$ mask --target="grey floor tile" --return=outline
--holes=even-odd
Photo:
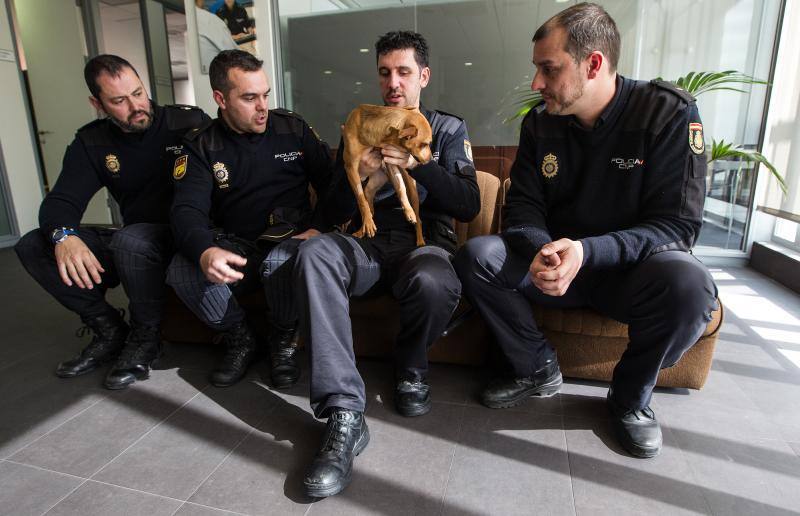
[[[702,489],[696,486],[688,463],[668,428],[664,428],[664,448],[659,456],[652,459],[639,459],[629,456],[619,445],[614,438],[608,421],[564,417],[576,512],[580,514],[660,514],[669,515],[678,514],[709,513],[709,506]]]
[[[689,463],[697,486],[701,487],[713,513],[718,514],[760,514],[796,514],[800,505],[800,459],[788,445],[782,441],[749,439],[743,440],[724,439],[712,433],[704,434],[679,430],[673,432]]]
[[[459,443],[456,450],[443,506],[443,514],[575,514],[565,437],[560,416],[507,410],[499,411],[467,407]]]
[[[230,455],[199,488],[188,501],[225,510],[249,514],[304,514],[311,500],[302,495],[302,478],[307,462],[313,455],[322,433],[322,424],[316,421],[311,414],[307,397],[283,393],[281,398],[258,426]]]
[[[242,514],[208,507],[188,502],[185,502],[175,514],[174,516],[225,516]]]
[[[104,394],[95,383],[96,379],[85,376],[67,380],[62,380],[52,376],[47,382],[41,383],[35,388],[29,390],[23,395],[0,404],[0,457],[6,458],[88,408],[104,399]]]
[[[141,516],[170,516],[182,505],[181,501],[157,496],[150,494],[100,483],[89,480],[83,485],[48,512],[48,516],[106,516],[110,515]]]
[[[349,487],[339,495],[316,502],[309,514],[347,514],[358,513],[389,514],[437,514],[441,505],[465,407],[453,404],[435,402],[430,413],[421,417],[405,418],[395,413],[393,406],[374,403],[368,408],[366,415],[371,437],[370,444],[355,461],[352,481]]]
[[[191,496],[236,445],[261,421],[276,402],[276,396],[263,387],[251,382],[241,382],[235,386],[224,389],[208,388],[129,449],[106,466],[92,478],[98,480],[161,495],[184,500]]]
[[[795,451],[796,455],[800,456],[800,442],[788,442],[787,444]]]
[[[22,516],[27,515],[41,515],[84,481],[79,478],[23,465],[16,464],[5,461],[0,461],[0,508],[0,512]]]
[[[573,379],[568,379],[562,386],[561,392],[557,395],[561,405],[562,412],[564,416],[573,417],[599,419],[608,419],[608,411],[606,407],[606,398],[609,387],[608,383]]]
[[[149,380],[137,383],[125,391],[109,393],[108,397],[12,456],[13,460],[79,476],[89,477],[197,393],[197,388],[175,374],[168,372],[155,372]]]

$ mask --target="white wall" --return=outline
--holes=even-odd
[[[19,66],[17,62],[0,60],[0,90],[2,94],[0,105],[0,140],[12,199],[7,200],[12,205],[19,227],[20,235],[38,227],[38,207],[42,199],[42,190],[34,142],[28,117],[24,92],[20,78]],[[4,1],[0,5],[0,50],[7,52],[16,58],[11,34],[10,17]]]
[[[100,11],[102,30],[102,52],[117,55],[129,61],[137,71],[150,95],[150,82],[147,63],[146,51],[138,2],[115,7],[100,3]]]

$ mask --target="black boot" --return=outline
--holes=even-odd
[[[116,362],[106,377],[104,384],[106,388],[115,390],[124,388],[138,380],[140,381],[149,378],[150,369],[154,361],[159,358],[162,352],[162,348],[159,327],[143,326],[134,323],[126,341],[125,346]]]
[[[287,388],[292,386],[297,382],[300,375],[300,368],[297,362],[296,353],[297,344],[295,339],[296,333],[295,329],[286,330],[276,326],[272,326],[269,339],[271,363],[270,374],[270,378],[272,383],[275,388]]]
[[[405,379],[398,382],[395,392],[395,405],[398,413],[406,417],[420,416],[429,412],[431,407],[430,387],[424,379]]]
[[[558,393],[562,384],[562,377],[557,360],[554,356],[546,362],[543,366],[536,370],[532,376],[519,378],[506,378],[493,380],[483,392],[481,402],[489,408],[507,408],[517,405],[526,399],[533,396],[548,397]]]
[[[335,407],[328,420],[321,448],[317,453],[304,479],[307,496],[321,498],[334,495],[342,491],[351,481],[353,458],[360,454],[369,442],[369,430],[362,412],[353,411]]]
[[[617,403],[614,399],[610,389],[607,398],[607,404],[612,417],[612,425],[618,440],[625,450],[635,457],[644,458],[654,457],[660,453],[663,440],[660,426],[649,406],[639,410],[629,409]]]
[[[92,371],[101,365],[114,359],[119,353],[123,347],[129,328],[120,314],[113,312],[113,313],[84,320],[85,326],[79,329],[76,335],[81,338],[87,331],[94,333],[91,342],[83,349],[79,355],[58,365],[56,371],[56,375],[62,378],[75,377]]]
[[[250,364],[255,361],[257,353],[257,344],[253,333],[247,323],[241,322],[223,333],[222,337],[226,347],[226,352],[222,362],[210,375],[210,382],[214,385],[220,387],[232,386],[243,378]]]

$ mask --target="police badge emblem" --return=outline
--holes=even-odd
[[[174,179],[179,180],[185,175],[187,167],[188,157],[187,155],[182,155],[176,159],[173,171],[173,175]]]
[[[105,157],[105,164],[108,170],[113,174],[119,173],[121,166],[117,156],[113,154],[110,154]]]
[[[550,153],[544,156],[541,168],[542,175],[546,178],[550,179],[557,175],[558,169],[559,168],[558,163],[556,156]]]
[[[215,180],[217,181],[219,188],[227,188],[228,186],[229,173],[225,165],[221,162],[217,162],[212,165]]]
[[[704,153],[705,149],[705,145],[703,136],[702,123],[689,123],[689,145],[692,151],[696,154],[700,154]]]

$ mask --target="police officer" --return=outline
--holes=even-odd
[[[290,285],[292,261],[300,242],[318,234],[326,228],[321,216],[322,209],[312,210],[309,189],[309,181],[321,198],[326,193],[331,175],[330,151],[299,115],[282,109],[268,110],[269,85],[260,60],[245,51],[229,50],[218,54],[210,64],[210,80],[214,98],[219,107],[219,117],[186,137],[187,152],[176,164],[173,174],[176,192],[172,212],[172,222],[180,252],[170,266],[167,280],[186,305],[211,328],[221,332],[226,345],[226,354],[221,364],[211,373],[210,380],[215,386],[228,386],[238,382],[256,357],[257,348],[254,334],[236,297],[264,288],[269,310],[271,363],[271,380],[276,387],[289,387],[297,381],[299,373],[293,340],[297,317]]]
[[[491,408],[511,407],[532,396],[549,396],[558,392],[562,379],[554,350],[536,326],[529,302],[558,307],[588,306],[629,325],[629,345],[615,369],[607,401],[616,435],[625,449],[637,457],[655,457],[662,445],[661,429],[649,404],[659,370],[674,365],[701,335],[716,305],[716,288],[706,268],[689,253],[698,236],[702,221],[706,167],[701,123],[693,97],[667,83],[633,81],[615,73],[621,44],[615,22],[599,5],[582,3],[558,13],[539,28],[534,36],[533,62],[537,69],[531,89],[541,92],[544,102],[531,111],[523,121],[518,154],[512,170],[501,235],[471,239],[455,261],[468,300],[479,310],[512,368],[509,376],[492,381],[482,394],[482,403]]]
[[[39,214],[40,228],[27,233],[15,247],[22,264],[35,280],[63,305],[77,314],[94,335],[88,346],[77,356],[58,365],[56,375],[66,378],[88,373],[107,361],[118,359],[105,379],[105,387],[119,389],[148,377],[151,363],[162,352],[159,332],[165,295],[164,288],[165,272],[173,253],[173,242],[168,222],[172,193],[170,174],[173,162],[181,151],[182,136],[191,128],[200,125],[206,117],[199,109],[187,106],[158,106],[150,100],[136,71],[126,60],[114,55],[101,55],[90,59],[84,70],[91,105],[106,116],[79,129],[66,151],[60,176],[42,203]],[[120,206],[125,226],[119,231],[79,225],[89,200],[104,186]],[[131,331],[118,311],[105,300],[105,291],[121,283],[129,299]]]
[[[431,399],[426,376],[428,370],[427,349],[445,328],[460,299],[461,287],[450,261],[457,245],[452,220],[470,221],[480,210],[479,192],[465,123],[460,118],[420,106],[420,95],[430,78],[427,43],[420,34],[404,31],[384,34],[375,44],[381,93],[386,106],[418,107],[433,127],[432,161],[420,166],[408,152],[392,145],[364,153],[360,164],[361,172],[377,171],[387,162],[408,169],[419,190],[421,219],[427,246],[416,248],[414,225],[408,223],[389,183],[376,194],[374,205],[375,238],[358,239],[346,234],[325,234],[300,246],[295,269],[295,281],[302,332],[311,352],[311,403],[316,416],[329,418],[323,444],[305,477],[305,486],[309,496],[322,497],[339,493],[349,482],[353,459],[366,445],[370,437],[363,415],[365,407],[364,383],[355,365],[348,297],[387,291],[399,302],[401,326],[396,342],[396,376],[395,407],[403,416],[419,416],[430,411]],[[355,212],[355,199],[344,174],[341,144],[336,171],[338,184],[332,195],[341,203],[329,202],[331,221],[348,220]],[[360,227],[360,220],[354,220],[349,227],[354,230]]]

